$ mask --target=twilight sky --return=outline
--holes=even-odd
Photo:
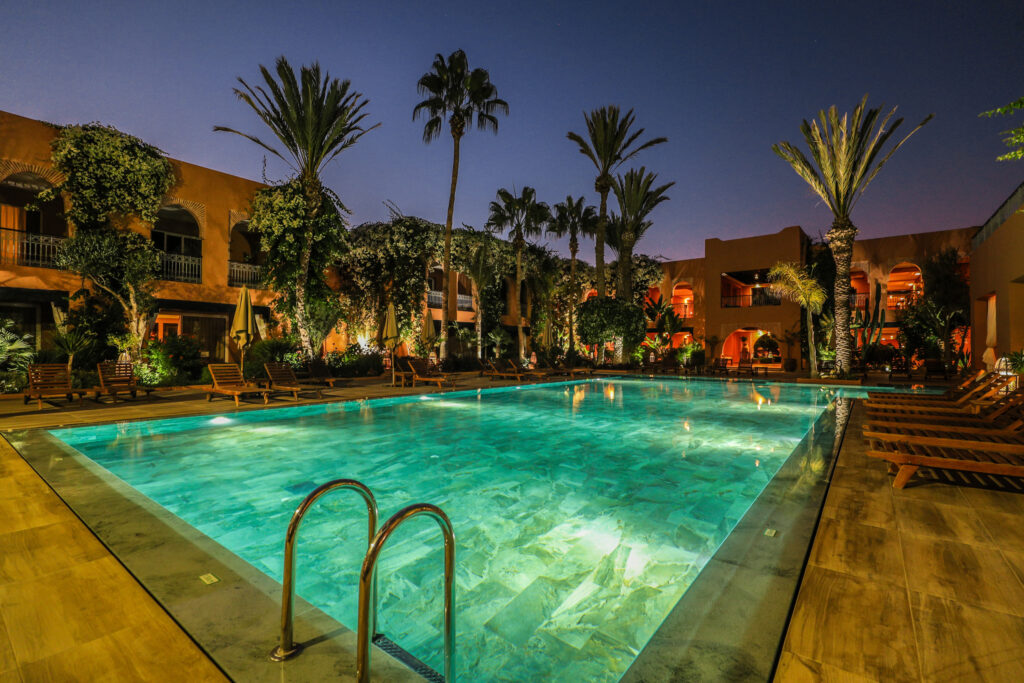
[[[670,258],[700,257],[705,237],[731,238],[772,232],[797,223],[812,237],[827,230],[832,216],[788,166],[771,152],[771,144],[785,139],[803,146],[798,124],[830,104],[849,111],[865,92],[871,105],[898,105],[907,131],[930,112],[937,116],[896,154],[855,208],[852,217],[864,237],[981,225],[1024,178],[1024,163],[994,162],[1004,150],[999,133],[1022,119],[978,119],[977,113],[1024,96],[1024,5],[1018,0],[829,3],[759,2],[359,2],[60,2],[7,0],[0,52],[0,109],[56,123],[100,121],[140,137],[179,159],[260,180],[264,152],[241,137],[211,131],[216,123],[264,136],[261,122],[231,93],[237,76],[256,82],[259,67],[283,54],[295,65],[317,60],[334,76],[348,79],[369,98],[370,121],[383,123],[329,166],[324,178],[354,212],[353,224],[387,218],[386,200],[394,201],[404,213],[444,222],[452,152],[448,133],[428,146],[421,143],[422,121],[412,122],[417,79],[430,68],[434,53],[465,49],[472,67],[485,67],[511,110],[495,135],[472,130],[464,139],[455,221],[481,227],[497,188],[530,185],[550,204],[581,193],[596,205],[592,167],[564,134],[584,130],[582,111],[611,103],[634,109],[648,136],[666,135],[670,142],[643,153],[637,161],[675,184],[637,251]],[[285,177],[284,165],[271,158],[266,168],[272,181]],[[591,242],[584,244],[583,256],[593,261]]]

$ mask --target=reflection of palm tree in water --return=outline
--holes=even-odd
[[[844,432],[850,417],[852,406],[852,400],[841,396],[837,396],[834,401],[835,413],[835,430],[833,450],[833,458],[837,457]]]

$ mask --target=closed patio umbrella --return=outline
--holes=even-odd
[[[256,324],[249,293],[247,287],[243,286],[239,296],[231,326],[231,334],[241,350],[241,369],[244,377],[244,357],[247,347],[251,344],[255,337]]]
[[[421,339],[428,352],[433,350],[437,337],[434,327],[434,321],[430,309],[428,309],[423,320]]]
[[[393,303],[389,303],[387,311],[383,337],[384,344],[390,350],[392,371],[392,386],[395,386],[395,364],[394,351],[400,341],[396,315]]]
[[[552,328],[552,323],[549,319],[545,324],[541,339],[541,343],[546,351],[550,349],[553,343]]]

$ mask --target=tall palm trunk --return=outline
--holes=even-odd
[[[300,256],[300,269],[296,281],[296,288],[295,295],[296,299],[295,310],[295,315],[301,346],[310,360],[314,360],[314,352],[308,326],[306,311],[306,291],[308,279],[308,269],[311,258],[312,244],[312,236],[308,234]]]
[[[570,266],[570,287],[572,295],[571,304],[568,312],[569,334],[569,349],[575,356],[574,316],[575,307],[578,303],[580,297],[577,285],[576,274],[576,262],[578,247],[574,238],[570,243],[570,251],[571,255]]]
[[[483,312],[481,304],[481,300],[480,289],[475,280],[472,282],[472,290],[475,315],[475,326],[477,345],[477,357],[482,360],[482,320]]]
[[[595,232],[595,263],[597,296],[604,298],[607,294],[604,253],[607,223],[607,198],[611,188],[610,183],[606,186],[598,183],[596,188],[600,194],[599,218]]]
[[[522,262],[521,258],[522,246],[517,239],[516,252],[516,284],[514,294],[514,306],[517,329],[518,351],[518,357],[521,362],[525,356],[525,337],[523,332],[521,302],[522,274]]]
[[[634,244],[623,240],[619,254],[618,273],[618,280],[616,298],[620,300],[628,303],[632,301],[633,294],[632,279],[632,256]]]
[[[308,324],[307,307],[307,288],[313,243],[312,227],[319,213],[322,189],[318,180],[307,177],[300,180],[303,186],[306,202],[306,227],[307,233],[300,257],[299,270],[296,280],[296,299],[295,314],[301,346],[311,361],[319,357],[319,349],[314,350]]]
[[[849,302],[850,278],[853,244],[856,237],[857,230],[848,217],[836,217],[827,236],[836,267],[834,286],[834,316],[837,369],[844,375],[852,370],[852,347],[850,311]]]
[[[818,378],[815,340],[814,336],[813,321],[813,315],[810,309],[806,309],[806,320],[808,335],[808,344],[810,371],[810,378]]]
[[[460,154],[460,141],[461,135],[454,129],[452,133],[454,151],[450,191],[446,222],[443,258],[442,297],[442,315],[441,319],[442,341],[440,348],[440,357],[443,361],[448,355],[449,317],[450,263],[451,251],[452,229],[454,204],[459,170]]]

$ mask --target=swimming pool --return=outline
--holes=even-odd
[[[812,386],[741,382],[617,379],[338,404],[332,404],[60,430],[51,433],[266,574],[280,580],[284,529],[295,506],[314,486],[336,476],[360,479],[376,493],[384,518],[411,502],[434,502],[447,511],[456,529],[458,666],[460,680],[618,680],[715,551],[836,396],[835,390]],[[403,527],[383,554],[380,566],[380,627],[390,638],[438,670],[441,664],[441,542],[435,525],[421,519]],[[303,526],[298,573],[298,593],[347,625],[354,625],[356,576],[366,538],[362,504],[340,495],[313,509]]]

